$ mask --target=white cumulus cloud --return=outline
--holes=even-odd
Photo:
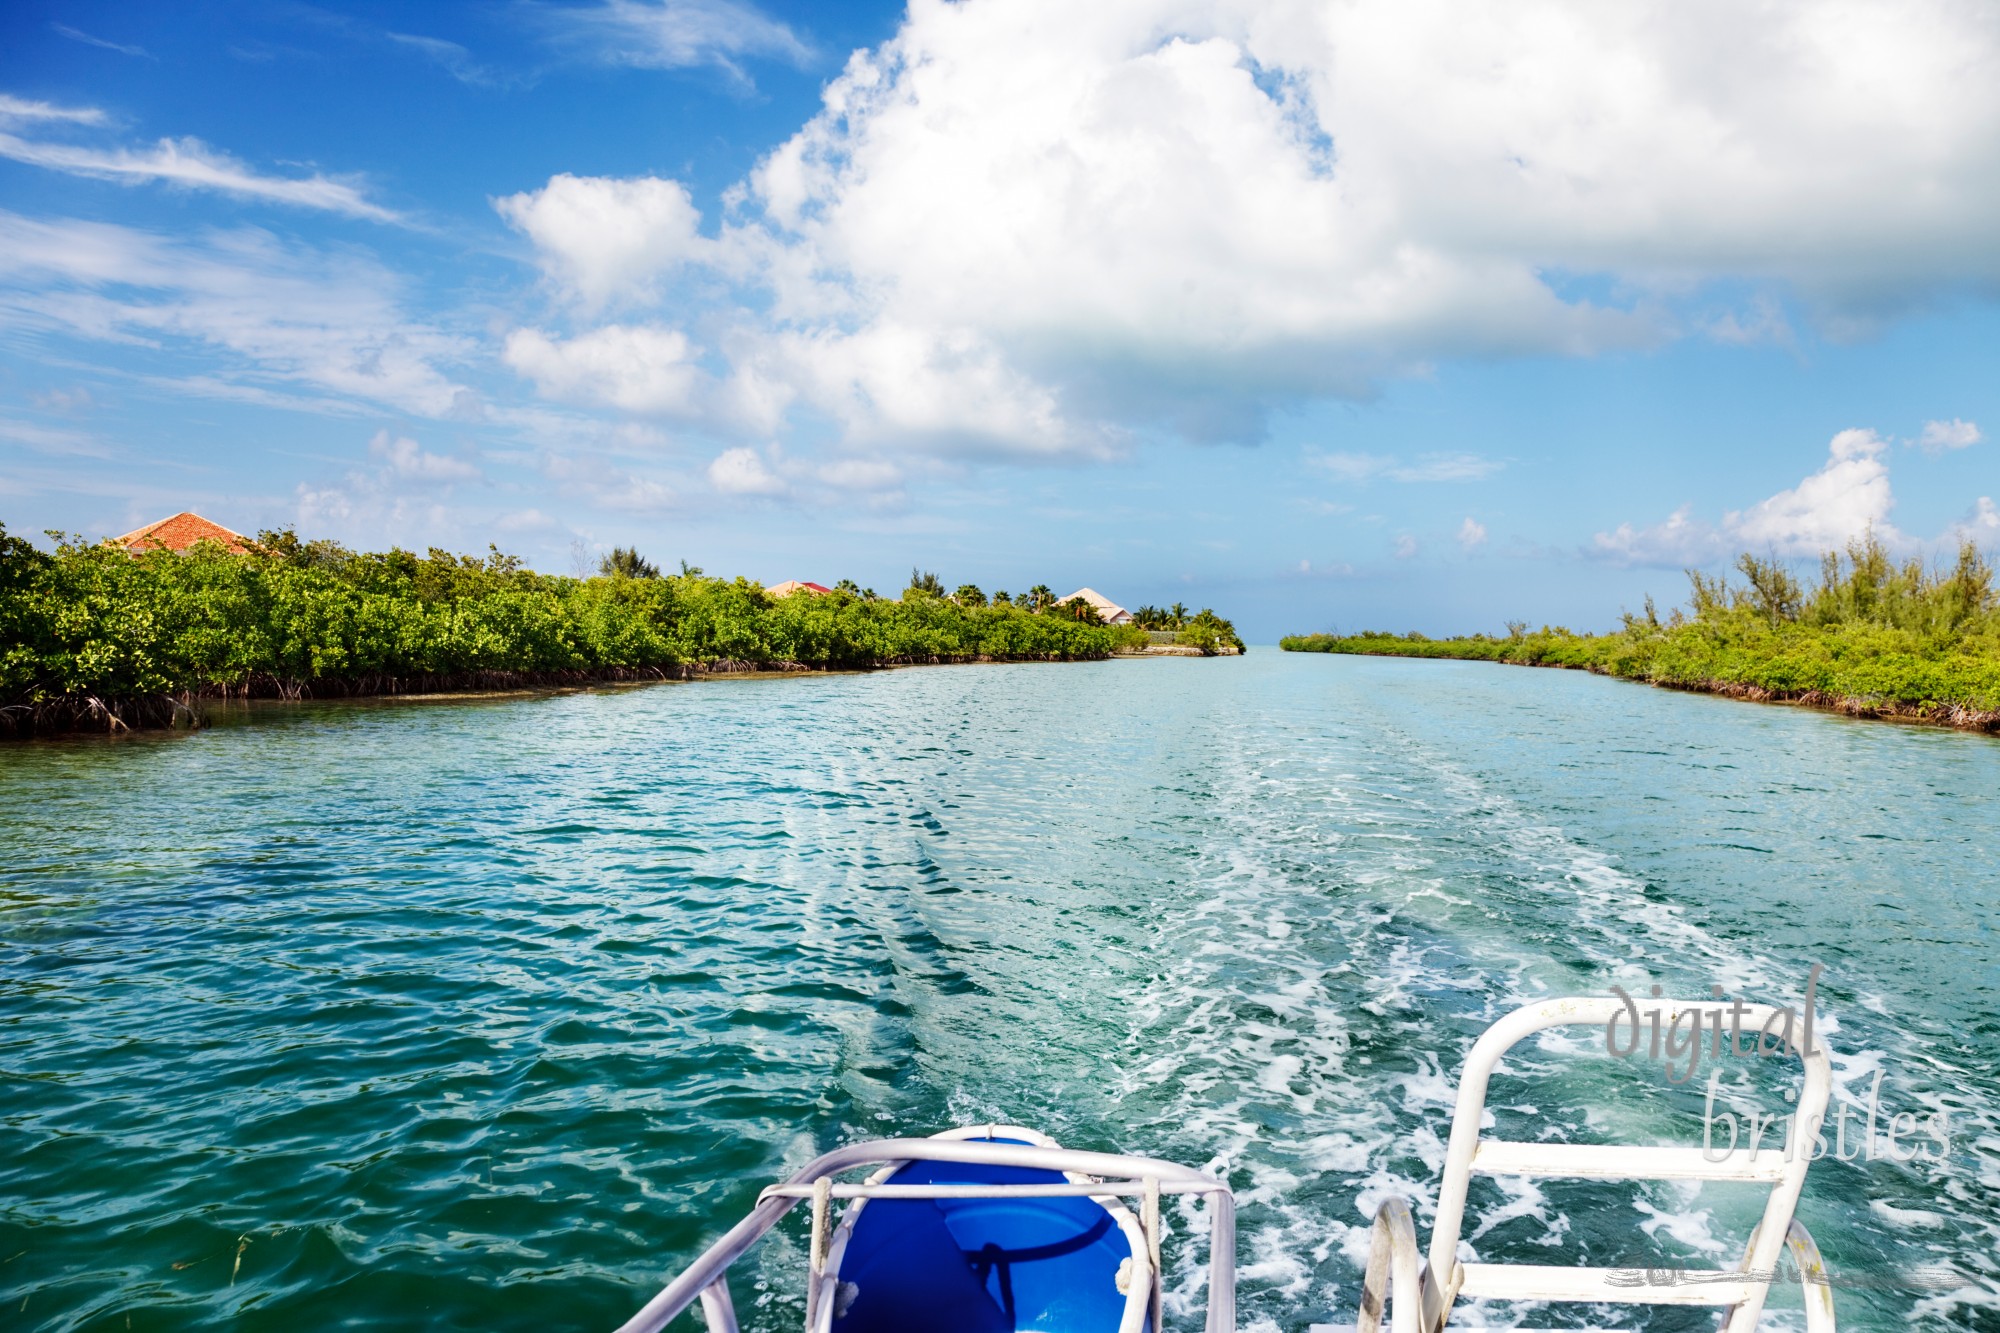
[[[1991,497],[1981,496],[1967,515],[1947,531],[1947,541],[1971,540],[1983,546],[1990,546],[2000,539],[2000,508]]]
[[[1661,523],[1640,527],[1627,522],[1594,536],[1587,554],[1616,563],[1672,566],[1705,564],[1743,550],[1789,557],[1814,557],[1871,532],[1891,545],[1906,545],[1911,540],[1889,521],[1895,502],[1885,457],[1889,442],[1871,429],[1847,429],[1832,437],[1825,465],[1799,483],[1742,510],[1727,511],[1717,525],[1695,518],[1692,505],[1682,506]]]
[[[1623,565],[1653,565],[1670,567],[1706,563],[1724,554],[1726,547],[1724,540],[1714,527],[1694,518],[1692,504],[1680,507],[1660,523],[1639,527],[1628,521],[1620,523],[1613,531],[1595,533],[1588,553],[1595,558]]]
[[[962,450],[1030,456],[1109,453],[1116,442],[1104,432],[1079,426],[1064,416],[1054,393],[1011,365],[988,342],[969,329],[880,322],[854,333],[832,328],[779,334],[763,360],[764,369],[778,373],[803,399],[843,424],[850,439],[920,439]]]
[[[1830,443],[1828,463],[1800,483],[1745,510],[1726,513],[1722,526],[1731,541],[1741,546],[1793,556],[1813,556],[1841,546],[1870,529],[1887,538],[1896,535],[1888,520],[1895,503],[1884,455],[1888,443],[1872,430],[1851,429],[1838,432]]]
[[[1033,456],[1113,452],[1157,426],[1195,438],[1255,438],[1269,409],[1318,396],[1367,396],[1387,377],[1424,372],[1444,357],[1587,354],[1707,329],[1727,337],[1772,337],[1791,307],[1835,330],[1856,330],[1944,292],[2000,286],[2000,77],[2000,9],[1941,0],[1854,0],[1836,5],[1751,6],[1647,0],[1623,6],[1540,0],[1474,10],[1439,0],[1233,0],[1203,7],[1165,0],[1079,6],[1066,0],[915,0],[893,39],[855,55],[824,90],[822,110],[728,195],[728,222],[706,250],[673,182],[655,182],[659,216],[617,240],[545,247],[576,289],[607,293],[629,272],[642,287],[679,261],[709,265],[735,292],[725,378],[770,422],[803,410],[830,417],[852,438]],[[625,58],[697,63],[724,5],[614,3],[577,13],[627,42]],[[1718,315],[1712,292],[1747,292],[1742,311]]]
[[[1919,437],[1914,443],[1925,452],[1934,456],[1969,447],[1982,441],[1983,435],[1975,422],[1954,418],[1950,420],[1934,420],[1926,422]]]
[[[816,323],[836,311],[847,327],[953,328],[1058,397],[1064,411],[1240,432],[1261,405],[1288,395],[1363,392],[1371,381],[1458,353],[1570,352],[1665,335],[1666,323],[1644,303],[1613,311],[1555,287],[1554,272],[1608,273],[1648,291],[1725,275],[1785,281],[1818,302],[1871,307],[1946,280],[2000,280],[2000,254],[1985,240],[2000,224],[2000,91],[1991,79],[2000,30],[1995,14],[1946,3],[1755,8],[1657,3],[1615,8],[1542,0],[1471,14],[1454,4],[1375,0],[1335,5],[1259,0],[1195,9],[1171,0],[1086,7],[1049,0],[915,5],[893,41],[856,57],[826,92],[826,111],[758,169],[752,191],[786,254],[770,268],[781,314]]]
[[[588,178],[561,173],[540,190],[503,197],[493,202],[501,217],[532,240],[545,273],[561,289],[586,307],[600,307],[616,297],[635,302],[650,294],[658,277],[701,253],[703,244],[696,231],[700,218],[685,188],[672,180]]]
[[[738,447],[724,451],[713,460],[708,469],[708,477],[714,488],[725,493],[745,495],[775,495],[786,491],[786,483],[768,467],[753,448]]]
[[[540,392],[551,398],[601,404],[640,414],[680,414],[691,410],[701,379],[688,338],[678,330],[657,326],[608,325],[563,342],[534,327],[515,330],[505,340],[502,359],[511,368],[535,382]]]
[[[1461,547],[1468,552],[1475,550],[1484,545],[1488,539],[1488,532],[1485,526],[1468,515],[1462,523],[1456,538]]]

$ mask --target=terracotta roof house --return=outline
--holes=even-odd
[[[1132,623],[1132,613],[1090,588],[1085,587],[1061,599],[1060,603],[1066,603],[1080,597],[1094,608],[1107,625],[1122,625]]]
[[[183,552],[202,541],[213,541],[236,553],[247,553],[251,548],[251,539],[191,512],[184,511],[115,538],[110,542],[133,554],[162,549]]]
[[[768,595],[777,598],[788,597],[801,592],[817,596],[829,595],[832,590],[814,582],[787,580],[765,589]]]

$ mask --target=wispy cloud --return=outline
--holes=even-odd
[[[399,215],[369,200],[356,186],[320,175],[302,178],[268,176],[194,138],[163,139],[149,149],[95,148],[27,139],[0,132],[0,155],[17,161],[75,175],[130,182],[158,181],[383,222],[399,222]]]
[[[244,61],[263,62],[281,58],[309,60],[324,59],[330,50],[325,39],[331,37],[362,46],[387,45],[424,58],[461,82],[478,87],[502,87],[533,82],[532,76],[505,70],[478,60],[466,45],[440,37],[385,29],[347,15],[296,1],[279,8],[280,17],[312,30],[314,40],[306,47],[273,44],[260,41],[231,45],[230,54]],[[420,8],[410,6],[413,15]]]
[[[0,211],[0,326],[136,348],[202,352],[210,374],[173,384],[185,391],[257,398],[280,394],[288,406],[339,413],[360,402],[433,418],[464,417],[477,411],[477,397],[440,369],[469,355],[470,343],[406,313],[400,280],[368,259],[288,245],[254,228],[214,235],[200,242],[178,241],[136,229],[72,219],[38,220]]]
[[[469,49],[458,43],[435,37],[389,31],[382,34],[386,41],[416,53],[438,65],[454,78],[469,85],[484,87],[494,87],[514,81],[475,59]]]
[[[135,44],[125,44],[98,37],[61,23],[50,23],[51,29],[59,35],[84,44],[130,56],[148,59],[157,59],[150,52]]]
[[[671,70],[716,65],[747,81],[740,62],[750,58],[770,58],[801,66],[815,58],[812,46],[786,24],[736,0],[605,0],[589,6],[550,6],[538,10],[559,42],[578,48],[604,63]]]
[[[47,426],[14,418],[0,417],[0,441],[25,447],[39,453],[59,456],[104,459],[112,458],[112,450],[95,436],[75,429]]]
[[[96,125],[106,121],[105,113],[99,108],[58,106],[47,102],[20,98],[0,92],[0,123],[41,122],[64,122]]]
[[[401,482],[424,484],[447,484],[483,480],[483,473],[476,463],[466,458],[434,453],[422,449],[416,441],[406,437],[396,437],[383,428],[370,440],[369,451],[371,456],[382,461],[386,474]]]
[[[617,467],[599,455],[587,452],[579,454],[552,453],[543,460],[542,471],[565,495],[581,498],[595,507],[625,514],[664,514],[681,506],[676,484],[680,478],[666,480]]]
[[[86,412],[96,405],[88,389],[80,386],[72,390],[52,389],[33,393],[30,400],[35,406],[44,410],[68,413]]]
[[[472,532],[488,527],[464,507],[467,490],[485,491],[490,483],[474,454],[446,455],[425,450],[417,440],[379,428],[368,441],[365,461],[349,468],[341,478],[298,484],[294,493],[296,524],[303,531],[339,535],[358,544],[399,544],[409,547],[460,544]],[[517,516],[510,529],[523,527]]]
[[[1464,452],[1428,453],[1407,461],[1388,455],[1352,452],[1308,456],[1307,463],[1344,481],[1364,482],[1378,478],[1407,483],[1451,482],[1477,480],[1504,469],[1503,462]]]

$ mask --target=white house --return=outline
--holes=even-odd
[[[1061,599],[1062,604],[1080,597],[1093,607],[1104,622],[1110,625],[1123,625],[1132,623],[1132,613],[1090,588],[1085,587]]]

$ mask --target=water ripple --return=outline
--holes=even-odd
[[[1820,961],[1844,1092],[1861,1096],[1878,1070],[1897,1109],[1948,1108],[1961,1130],[1942,1164],[1821,1163],[1801,1208],[1835,1268],[1879,1283],[1838,1294],[1847,1324],[2000,1329],[2000,973],[1992,967],[2000,745],[1539,671],[1263,654],[1241,660],[990,667],[620,689],[550,698],[259,709],[200,736],[15,745],[0,764],[0,1308],[13,1328],[283,1328],[330,1320],[357,1327],[613,1326],[743,1209],[766,1179],[840,1141],[998,1118],[1037,1124],[1076,1146],[1155,1152],[1228,1170],[1241,1198],[1245,1326],[1285,1330],[1352,1318],[1365,1208],[1394,1191],[1429,1213],[1456,1070],[1483,1024],[1526,997],[1641,982],[1786,997]],[[1725,1191],[1552,1182],[1476,1192],[1466,1234],[1479,1253],[1532,1261],[1618,1261],[1635,1241],[1703,1262],[1742,1240],[1744,1205]],[[1688,1101],[1543,1041],[1494,1086],[1501,1127],[1581,1140],[1686,1134]],[[798,1322],[797,1228],[771,1241],[737,1292],[752,1327]],[[1174,1306],[1198,1299],[1202,1256],[1191,1241],[1173,1270]],[[1958,1289],[1894,1284],[1948,1262]],[[1662,1310],[1648,1328],[1694,1326]]]

